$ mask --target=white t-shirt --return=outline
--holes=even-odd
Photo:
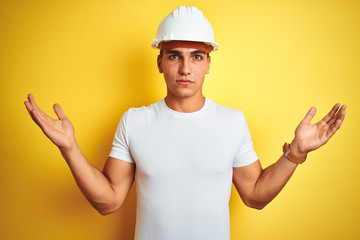
[[[110,156],[125,161],[136,163],[135,181],[137,196],[137,210],[135,240],[221,240],[230,239],[229,214],[229,201],[231,192],[233,167],[239,167],[251,164],[258,159],[253,147],[248,127],[243,113],[239,110],[219,105],[213,101],[206,98],[204,106],[198,111],[190,113],[183,113],[172,110],[166,104],[164,99],[147,107],[129,109],[123,116],[116,131]]]

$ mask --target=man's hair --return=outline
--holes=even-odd
[[[159,55],[161,58],[163,55],[163,50],[161,48]],[[208,59],[210,55],[209,54],[209,53],[206,54],[207,56]]]

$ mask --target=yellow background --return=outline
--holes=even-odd
[[[284,0],[270,1],[201,0],[197,1],[78,1],[62,0],[0,1],[0,126],[1,130],[0,159],[0,239],[133,239],[136,195],[133,187],[124,205],[117,213],[103,217],[94,210],[79,191],[66,164],[59,152],[32,121],[25,109],[24,103],[27,93],[33,93],[40,107],[55,118],[51,104],[58,102],[75,126],[77,141],[90,162],[101,169],[110,150],[113,135],[121,115],[130,107],[148,105],[164,97],[166,92],[163,77],[157,72],[156,61],[157,51],[149,47],[160,21],[177,6],[187,4],[197,6],[212,23],[220,50],[212,54],[212,66],[204,86],[205,95],[219,103],[243,110],[247,119],[256,151],[264,168],[280,158],[283,142],[292,140],[295,128],[311,106],[316,106],[318,110],[313,122],[319,121],[336,102],[348,105],[347,114],[343,127],[323,148],[309,154],[308,160],[298,168],[283,191],[262,211],[246,208],[233,188],[230,204],[231,226],[231,239],[360,239],[359,151],[360,69],[360,1],[288,1]]]

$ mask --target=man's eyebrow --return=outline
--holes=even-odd
[[[178,51],[174,50],[168,50],[167,49],[166,54],[175,54],[180,55],[182,54]]]
[[[183,54],[179,51],[175,50],[168,50],[167,49],[166,54],[173,54],[180,55]],[[199,50],[195,50],[191,52],[191,55],[202,54],[206,55],[207,54],[203,51]]]
[[[194,55],[198,54],[202,54],[206,55],[207,54],[203,51],[199,50],[194,50],[196,51],[192,51],[191,54]]]

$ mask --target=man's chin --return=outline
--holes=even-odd
[[[178,91],[174,93],[170,94],[174,97],[177,98],[190,98],[194,96],[195,94],[195,93],[191,91],[187,91],[186,90],[182,91]]]
[[[182,98],[190,98],[194,96],[195,94],[195,93],[188,91],[183,91],[179,92],[176,96]]]

